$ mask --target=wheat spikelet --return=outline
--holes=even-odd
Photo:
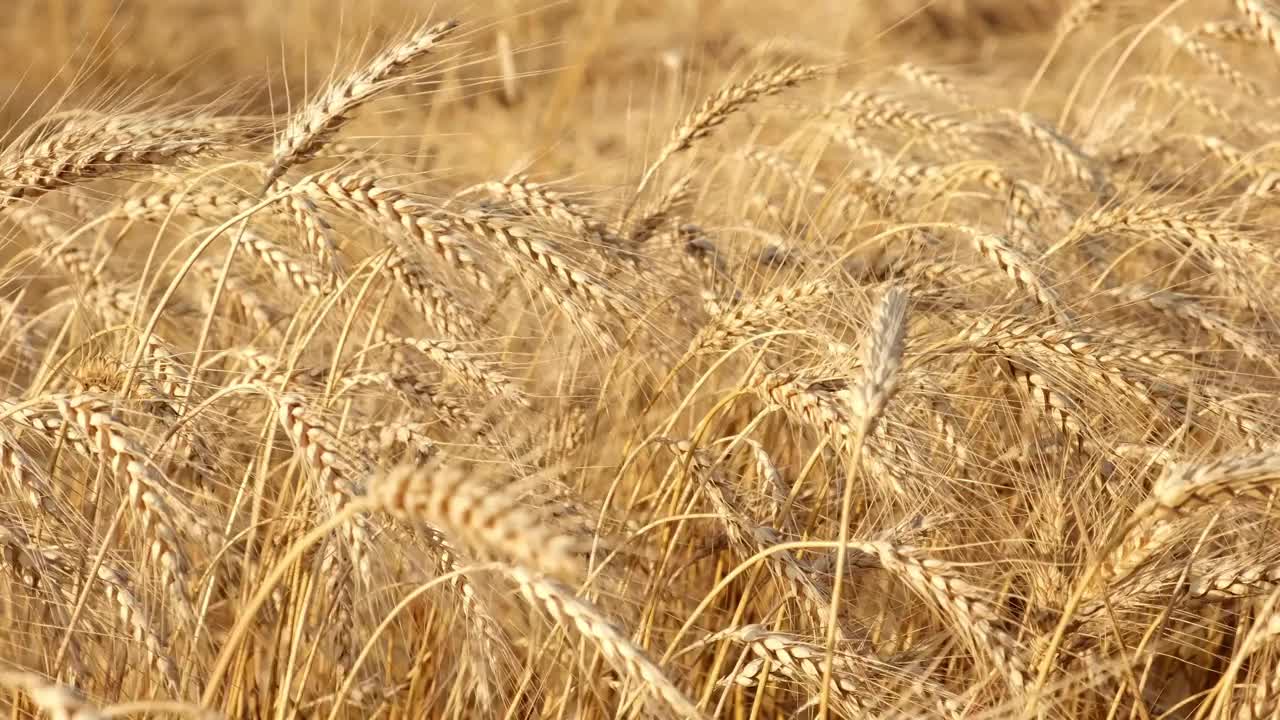
[[[81,247],[72,240],[68,238],[48,247],[45,252],[46,257],[63,270],[74,282],[90,291],[99,284],[99,278],[95,268],[97,264],[89,251]]]
[[[959,165],[954,172],[959,177],[973,177],[983,185],[1003,198],[1007,198],[1013,218],[1020,223],[1019,228],[1024,234],[1032,234],[1034,226],[1046,218],[1073,218],[1071,211],[1044,188],[1014,177],[994,165]]]
[[[54,513],[52,501],[53,495],[52,486],[44,469],[35,464],[18,443],[17,438],[12,435],[7,428],[0,426],[0,471],[4,472],[17,490],[17,494],[23,497],[34,509],[46,513]]]
[[[1266,489],[1280,478],[1280,456],[1273,451],[1254,454],[1231,456],[1204,463],[1179,464],[1168,469],[1152,489],[1152,496],[1143,507],[1134,513],[1139,516],[1146,512],[1162,516],[1241,497],[1253,497],[1264,500],[1270,495]]]
[[[959,121],[916,110],[903,103],[871,91],[855,90],[845,94],[823,113],[828,114],[837,111],[850,113],[853,129],[874,128],[891,128],[925,135],[934,134],[953,134],[961,131],[963,124]]]
[[[410,347],[427,356],[463,382],[492,396],[528,407],[529,401],[515,383],[492,366],[479,360],[456,344],[448,341],[424,338],[406,337],[380,332],[378,343],[390,347]]]
[[[157,334],[153,333],[144,338],[144,360],[149,363],[151,378],[157,385],[165,396],[181,402],[188,400],[189,370],[181,359],[175,347]]]
[[[1226,126],[1232,126],[1236,124],[1235,117],[1218,103],[1208,94],[1174,77],[1166,75],[1159,76],[1145,76],[1140,79],[1144,86],[1163,92],[1190,103],[1206,116]]]
[[[952,455],[952,460],[959,471],[964,473],[972,461],[972,454],[965,440],[965,434],[956,422],[957,412],[945,399],[945,391],[940,391],[937,395],[931,396],[929,400],[929,413],[935,431],[941,436],[943,444]]]
[[[240,308],[246,319],[251,320],[258,328],[266,330],[271,337],[279,339],[275,329],[281,318],[280,310],[269,302],[246,280],[229,274],[225,279],[225,297]],[[201,260],[192,267],[194,273],[205,281],[210,290],[201,296],[202,307],[206,313],[211,312],[212,292],[222,274],[221,265],[215,262]]]
[[[448,21],[415,30],[402,42],[386,49],[356,71],[331,84],[292,116],[286,128],[276,137],[270,164],[266,171],[266,185],[270,186],[290,168],[311,158],[346,123],[353,112],[376,95],[394,87],[407,66],[431,51],[457,27],[457,21]]]
[[[872,318],[864,340],[863,374],[851,398],[853,411],[860,419],[863,434],[869,434],[875,426],[897,389],[906,339],[908,295],[902,287],[890,287],[884,294]]]
[[[546,239],[535,236],[533,231],[523,226],[483,212],[469,211],[460,218],[461,223],[475,236],[483,238],[506,258],[509,266],[523,277],[530,275],[529,283],[558,305],[564,308],[571,319],[580,319],[594,326],[599,324],[589,309],[603,310],[611,317],[628,317],[633,314],[617,291],[603,280],[590,273]]]
[[[703,714],[646,654],[628,639],[594,607],[573,595],[571,591],[554,581],[540,577],[523,568],[513,566],[508,572],[529,602],[542,608],[557,621],[572,625],[583,637],[595,644],[610,662],[642,683],[647,690],[662,700],[681,718],[705,718]]]
[[[484,183],[480,187],[497,197],[505,198],[533,216],[559,223],[572,229],[582,237],[598,242],[613,243],[617,241],[607,226],[587,209],[542,184],[533,182],[522,176]]]
[[[1065,309],[1056,293],[1051,289],[1051,285],[1034,266],[1030,260],[1001,237],[972,228],[956,226],[956,229],[970,236],[976,251],[995,265],[1019,287],[1027,291],[1038,304],[1050,311],[1060,315],[1064,313]]]
[[[464,403],[444,393],[436,385],[412,373],[382,371],[378,370],[344,376],[334,398],[345,395],[360,387],[377,387],[398,397],[409,407],[433,410],[442,421],[452,426],[463,426],[474,419]],[[421,434],[414,430],[404,430],[412,434]],[[398,437],[401,430],[395,430]],[[409,423],[410,428],[416,424]]]
[[[700,108],[686,117],[676,126],[671,137],[648,166],[635,192],[636,197],[642,194],[658,171],[675,155],[691,148],[695,142],[710,135],[713,130],[726,122],[729,117],[760,98],[776,94],[817,75],[818,70],[814,67],[798,64],[790,64],[755,72],[740,81],[727,85],[705,100]]]
[[[5,517],[0,517],[0,568],[8,570],[21,586],[32,591],[35,598],[42,591],[68,596],[73,594],[74,586],[56,575],[48,553],[32,542],[31,535],[20,522],[11,522]],[[86,678],[88,674],[84,661],[84,652],[74,637],[68,637],[66,658],[68,662],[60,676],[72,682]],[[69,613],[53,599],[42,598],[39,607],[44,616],[40,620],[53,626],[70,625]]]
[[[336,244],[334,230],[311,199],[295,191],[282,180],[274,182],[272,190],[280,196],[295,224],[302,232],[303,245],[319,262],[329,270],[331,279],[340,279],[343,275],[343,267]]]
[[[382,268],[391,274],[410,301],[439,334],[446,337],[468,340],[476,339],[480,333],[468,310],[445,288],[433,281],[425,269],[397,249],[393,252]]]
[[[1194,30],[1193,34],[1197,36],[1239,43],[1250,43],[1255,42],[1259,39],[1257,34],[1249,23],[1238,21],[1222,20],[1205,22]]]
[[[711,637],[731,639],[747,645],[757,657],[770,663],[770,672],[780,674],[805,684],[812,693],[819,693],[827,664],[832,664],[831,687],[836,700],[857,715],[871,714],[882,717],[892,701],[887,697],[877,697],[876,691],[883,682],[880,677],[892,671],[889,666],[846,653],[839,653],[829,656],[822,647],[784,632],[770,631],[758,625],[748,625],[716,633]],[[963,706],[943,689],[926,680],[916,681],[916,693],[923,693],[940,717],[961,718]],[[761,666],[749,664],[732,679],[734,683],[755,688]]]
[[[153,667],[163,679],[170,691],[176,694],[179,690],[178,669],[165,649],[165,642],[148,617],[143,605],[131,590],[127,576],[120,570],[107,563],[98,565],[97,578],[103,584],[105,597],[116,606],[119,620],[129,630],[131,637],[145,647]]]
[[[827,664],[833,665],[831,672],[831,688],[833,697],[839,706],[846,707],[854,714],[864,715],[872,711],[877,703],[875,697],[867,697],[867,669],[858,665],[848,655],[836,655],[829,659],[823,648],[780,632],[770,632],[758,625],[749,625],[714,634],[713,638],[732,639],[748,646],[760,660],[768,661],[770,671],[796,680],[806,685],[811,694],[820,692]],[[732,682],[747,687],[757,687],[763,666],[750,663],[732,677]]]
[[[180,544],[180,527],[188,533],[194,532],[209,544],[218,543],[214,530],[203,523],[193,522],[195,515],[191,511],[177,512],[180,507],[143,449],[127,436],[124,425],[116,417],[107,403],[91,396],[57,397],[55,403],[63,421],[77,428],[92,451],[109,459],[117,472],[123,471],[129,480],[129,495],[132,508],[141,518],[144,532],[152,536],[149,549],[150,560],[161,563],[161,580],[186,621],[194,623],[196,615],[188,589],[190,563]]]
[[[1096,436],[1090,430],[1090,423],[1083,416],[1080,404],[1034,366],[1025,366],[1015,360],[1006,364],[1005,370],[1011,375],[1015,382],[1021,382],[1032,397],[1032,410],[1047,417],[1056,429],[1068,438],[1075,438],[1079,444]]]
[[[1255,691],[1255,696],[1252,701],[1242,706],[1239,716],[1244,720],[1260,720],[1273,717],[1280,705],[1280,668],[1273,666],[1266,676],[1268,680],[1265,686],[1259,686]]]
[[[477,693],[482,703],[492,705],[495,700],[492,690],[496,687],[500,690],[506,679],[500,676],[498,660],[507,649],[509,641],[489,609],[465,574],[457,573],[450,582],[458,591],[462,599],[461,605],[465,616],[469,623],[477,628],[476,638],[478,646],[485,653],[482,661],[477,663],[482,669],[477,672],[482,684]],[[435,557],[440,573],[454,573],[465,565],[452,545],[435,530],[428,528],[426,532],[430,542],[436,548]]]
[[[761,484],[761,492],[769,495],[772,499],[775,506],[775,512],[780,511],[784,505],[791,489],[773,458],[763,444],[757,441],[749,439],[743,439],[752,450],[757,475]]]
[[[899,278],[915,292],[925,294],[929,290],[959,288],[971,285],[979,286],[990,279],[991,271],[985,266],[977,266],[971,263],[962,264],[944,261],[934,261],[927,258],[914,256],[894,260],[886,266],[886,274],[891,277]]]
[[[1145,303],[1160,311],[1192,322],[1224,343],[1237,349],[1248,358],[1265,364],[1280,373],[1280,367],[1262,340],[1239,330],[1226,319],[1199,304],[1192,296],[1166,291],[1156,291],[1140,286],[1131,286],[1118,290],[1117,294],[1128,302]]]
[[[761,371],[753,380],[753,387],[768,401],[788,411],[812,426],[820,428],[830,436],[842,440],[851,439],[854,434],[853,420],[848,409],[826,390],[809,386],[802,378],[794,374]]]
[[[234,354],[244,361],[249,366],[235,377],[239,384],[257,384],[275,389],[301,386],[313,389],[324,384],[326,375],[321,371],[315,369],[297,368],[286,370],[281,362],[272,355],[247,347],[235,349]]]
[[[987,656],[1015,690],[1021,690],[1028,681],[1028,671],[1019,645],[1004,627],[1005,623],[998,608],[986,593],[950,573],[950,566],[945,562],[930,558],[921,558],[913,548],[882,541],[854,543],[859,550],[876,556],[884,569],[900,579],[919,595],[934,602],[940,611],[954,619],[956,628],[979,654]]]
[[[820,117],[830,118],[839,113],[848,114],[851,130],[880,129],[892,129],[925,139],[929,143],[946,151],[969,153],[977,151],[968,124],[956,119],[919,110],[876,92],[861,90],[854,90],[848,92],[834,103],[820,111]]]
[[[1150,402],[1159,395],[1154,383],[1135,369],[1140,365],[1160,365],[1161,356],[1150,351],[1129,347],[1099,332],[1090,332],[1088,328],[1073,329],[1045,328],[1011,319],[994,322],[978,317],[961,336],[964,341],[995,348],[1015,363],[1024,358],[1033,362],[1039,360],[1051,364],[1061,361],[1069,368],[1068,372],[1105,386],[1109,385],[1142,402]]]
[[[841,448],[853,448],[859,425],[865,424],[879,435],[883,434],[874,416],[855,416],[850,402],[793,374],[757,371],[750,384],[768,403],[784,410],[806,424],[818,429],[838,442]],[[873,435],[864,439],[859,460],[866,462],[873,475],[882,481],[894,494],[905,495],[912,484],[910,471],[890,452],[881,446],[881,438]]]
[[[522,506],[511,491],[483,481],[475,468],[464,468],[447,464],[432,468],[400,467],[387,474],[376,476],[368,491],[381,508],[401,518],[424,520],[470,548],[509,558],[557,577],[572,578],[581,570],[572,539],[558,532],[529,507]]]
[[[1235,0],[1234,4],[1259,37],[1278,54],[1280,54],[1280,13],[1263,0]]]
[[[1105,198],[1109,198],[1115,193],[1115,189],[1094,159],[1090,157],[1057,129],[1040,119],[1028,113],[1008,111],[1007,115],[1021,132],[1049,155],[1056,165],[1079,182]]]
[[[370,453],[378,457],[386,456],[401,449],[412,451],[414,459],[421,464],[430,460],[437,450],[437,443],[430,438],[428,431],[431,425],[427,423],[400,420],[398,421],[366,423],[354,429],[361,435],[370,436],[368,448]]]
[[[161,222],[174,212],[206,220],[221,220],[252,209],[257,204],[253,199],[228,189],[207,189],[182,187],[165,189],[142,196],[129,198],[108,213],[131,220],[138,221]]]
[[[926,89],[934,92],[962,108],[972,107],[973,99],[960,90],[948,77],[932,69],[908,62],[897,65],[894,70],[905,79]]]
[[[1228,262],[1233,255],[1257,252],[1257,248],[1231,224],[1211,218],[1199,213],[1187,213],[1176,208],[1152,207],[1101,209],[1081,218],[1073,233],[1097,233],[1121,230],[1136,233],[1154,233],[1173,239],[1181,246],[1201,251],[1220,271],[1232,270]]]
[[[1060,36],[1065,37],[1073,34],[1097,17],[1106,8],[1106,3],[1101,0],[1076,0],[1063,14],[1058,23],[1057,30]]]
[[[220,148],[221,144],[216,136],[200,130],[166,132],[162,123],[151,118],[122,116],[92,119],[65,126],[34,145],[0,153],[0,210],[22,199],[29,199],[71,184],[123,173],[141,166],[168,164],[202,155]]]
[[[38,431],[49,437],[57,438],[65,434],[66,439],[71,442],[76,449],[84,454],[89,454],[92,450],[85,444],[84,435],[73,425],[68,425],[58,413],[50,413],[38,407],[22,407],[17,403],[7,399],[0,399],[0,411],[6,415],[6,420]]]
[[[835,289],[829,281],[815,280],[792,286],[784,286],[763,297],[738,303],[713,320],[700,334],[699,339],[694,342],[693,352],[706,348],[724,348],[732,345],[736,340],[761,334],[774,328],[779,324],[816,309],[835,295]]]
[[[1156,207],[1117,208],[1110,211],[1100,210],[1081,218],[1068,238],[1077,237],[1089,232],[1124,231],[1138,234],[1149,233],[1172,242],[1178,252],[1193,251],[1198,259],[1206,262],[1216,272],[1213,280],[1238,297],[1250,309],[1260,311],[1257,294],[1253,287],[1254,281],[1247,272],[1245,257],[1259,251],[1251,240],[1237,232],[1235,226],[1195,213],[1184,213],[1175,209]]]
[[[1205,43],[1195,38],[1179,27],[1171,26],[1166,31],[1174,45],[1187,52],[1243,93],[1252,97],[1260,96],[1262,92],[1259,86],[1230,64],[1227,60]]]
[[[472,251],[461,237],[451,230],[447,218],[434,216],[426,207],[398,191],[379,184],[375,178],[335,170],[305,177],[291,186],[293,193],[301,193],[313,200],[331,203],[379,227],[385,222],[390,222],[404,233],[410,241],[430,251],[481,289],[493,290],[490,275],[480,266]]]
[[[636,220],[631,229],[629,239],[634,243],[644,243],[653,237],[680,212],[689,204],[693,178],[692,174],[685,174],[669,186],[647,214]]]
[[[353,498],[363,496],[366,482],[373,470],[370,463],[340,440],[337,432],[298,394],[284,393],[275,398],[279,413],[279,418],[299,454],[316,474],[322,498],[332,513],[336,513]],[[367,584],[372,582],[371,560],[369,556],[370,530],[363,518],[357,515],[342,525],[351,561],[359,576]]]
[[[1189,582],[1186,591],[1187,597],[1198,600],[1229,600],[1262,595],[1275,591],[1280,584],[1280,563],[1272,561],[1263,563],[1252,562],[1222,567],[1215,561],[1214,568],[1192,578]]]
[[[828,193],[830,189],[828,185],[812,177],[798,166],[787,159],[773,149],[758,147],[748,149],[742,155],[743,159],[768,169],[784,177],[789,184],[805,192],[820,196]]]
[[[670,450],[690,459],[691,467],[703,478],[702,490],[718,514],[723,518],[726,532],[732,544],[747,558],[764,548],[779,544],[781,539],[777,531],[757,524],[738,509],[742,506],[731,485],[703,450],[696,449],[689,441],[669,442]],[[813,573],[790,552],[779,552],[771,557],[770,569],[775,572],[784,587],[791,585],[798,586],[802,594],[812,604],[818,618],[830,617],[832,597],[829,585],[813,577]],[[845,631],[837,626],[837,636],[841,641],[845,641]]]
[[[1245,190],[1233,209],[1240,213],[1251,200],[1273,197],[1280,193],[1280,172],[1270,172],[1263,175],[1250,184]]]
[[[870,160],[875,170],[879,172],[894,163],[895,159],[882,149],[874,142],[863,134],[856,132],[845,123],[832,123],[825,128],[839,143],[851,151],[863,156]]]
[[[34,320],[26,315],[19,307],[18,303],[7,298],[0,300],[0,310],[5,315],[0,324],[0,328],[8,333],[9,338],[0,349],[1,356],[11,343],[17,345],[18,362],[33,361],[38,357],[34,346],[36,334],[33,330]]]
[[[310,267],[303,261],[290,255],[285,249],[256,233],[246,231],[242,237],[242,241],[249,252],[279,277],[287,281],[303,292],[315,296],[323,296],[325,292],[325,282],[314,268]]]
[[[1265,500],[1270,494],[1265,490],[1277,479],[1277,457],[1273,451],[1254,454],[1230,456],[1203,463],[1178,463],[1167,467],[1151,490],[1150,497],[1132,512],[1123,534],[1104,562],[1102,578],[1112,586],[1129,578],[1158,552],[1168,546],[1184,529],[1174,521],[1176,515],[1194,513],[1197,509],[1216,503],[1224,503],[1240,497],[1253,497]]]
[[[63,245],[66,240],[67,229],[48,212],[34,204],[15,205],[6,211],[4,217],[19,226],[35,238],[51,247],[57,247]]]

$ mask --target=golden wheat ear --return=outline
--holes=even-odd
[[[348,121],[354,111],[377,95],[387,91],[404,80],[403,75],[411,64],[434,49],[458,27],[459,23],[451,20],[417,30],[399,44],[389,47],[354,72],[332,83],[291,117],[285,129],[277,136],[265,177],[265,186],[270,187],[292,167],[312,158]]]
[[[480,469],[439,464],[428,468],[401,467],[376,479],[370,488],[370,493],[384,510],[404,519],[419,519],[442,531],[468,549],[508,558],[552,576],[573,579],[582,573],[582,565],[576,554],[577,544],[571,537],[560,532],[550,518],[541,517],[535,508],[522,504],[510,489],[493,482],[485,482]]]
[[[563,585],[532,573],[525,568],[512,567],[507,572],[529,602],[544,609],[551,617],[572,627],[587,640],[593,643],[610,662],[636,679],[646,690],[662,700],[677,717],[700,719],[706,717],[647,654],[632,642],[594,606],[579,598]]]
[[[1235,0],[1235,6],[1256,33],[1275,53],[1280,54],[1280,12],[1275,7],[1264,0]]]
[[[117,116],[93,115],[64,125],[33,145],[8,149],[0,154],[0,211],[20,200],[32,200],[43,194],[78,183],[135,172],[140,168],[171,165],[226,149],[227,143],[219,134],[200,128],[170,127],[164,120],[131,115]]]
[[[635,197],[641,196],[662,167],[675,155],[690,149],[695,142],[710,135],[714,129],[722,125],[734,114],[761,98],[775,94],[816,76],[820,70],[814,67],[798,64],[790,64],[755,72],[738,82],[727,85],[705,100],[700,108],[686,117],[677,125],[669,139],[646,169],[634,193]],[[628,213],[624,212],[624,221]]]

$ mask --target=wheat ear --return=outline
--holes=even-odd
[[[729,117],[760,98],[775,94],[817,75],[817,68],[799,64],[790,64],[755,72],[742,80],[726,86],[707,99],[698,110],[684,118],[675,129],[671,137],[647,168],[634,194],[639,197],[659,171],[672,156],[691,148],[697,140],[707,137],[717,127],[725,123]]]
[[[457,21],[448,21],[416,30],[406,40],[383,51],[358,70],[332,83],[321,93],[293,115],[284,131],[276,138],[271,163],[266,172],[266,185],[270,186],[290,168],[309,159],[346,123],[353,112],[370,99],[394,86],[409,65],[432,50],[458,26]]]
[[[122,174],[143,166],[168,164],[202,155],[224,147],[216,136],[203,131],[156,132],[157,120],[135,117],[127,121],[110,118],[99,118],[64,126],[35,145],[0,153],[0,211],[21,199],[32,199],[40,195],[75,183]]]
[[[864,339],[863,374],[850,398],[854,412],[860,419],[864,436],[871,434],[898,387],[899,373],[905,348],[907,321],[908,295],[904,288],[894,286],[886,290],[873,316]]]
[[[1273,51],[1280,55],[1280,12],[1263,0],[1235,0],[1235,6],[1257,33]]]
[[[401,518],[423,520],[463,543],[466,547],[508,557],[553,576],[569,579],[580,575],[581,563],[576,556],[574,540],[556,530],[549,519],[540,517],[533,507],[521,505],[512,490],[481,480],[476,468],[465,468],[455,465],[441,465],[433,468],[400,467],[371,481],[369,492],[381,508]]]
[[[507,570],[529,603],[541,607],[556,620],[573,626],[583,637],[594,643],[611,663],[639,681],[652,693],[663,701],[679,718],[705,719],[705,715],[696,706],[667,676],[659,666],[651,660],[597,609],[557,582],[538,576],[523,568],[514,567]]]

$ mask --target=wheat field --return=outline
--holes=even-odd
[[[0,32],[0,476],[0,707],[9,718],[825,718],[1280,718],[1280,165],[1280,4],[1276,0],[1074,1],[495,0],[484,2],[389,0],[10,0]]]

